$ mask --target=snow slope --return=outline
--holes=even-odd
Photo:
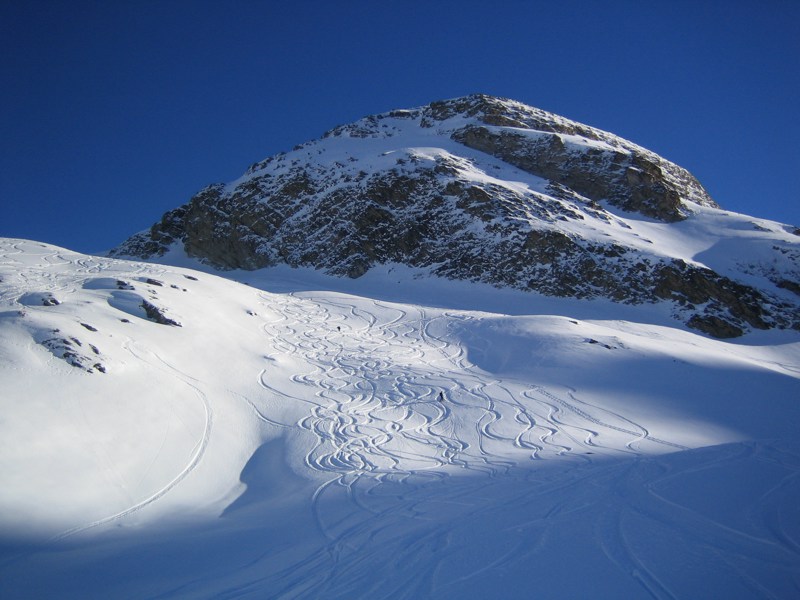
[[[284,267],[219,276],[201,270],[87,256],[35,242],[2,239],[0,254],[0,598],[462,598],[519,597],[568,598],[793,598],[800,592],[800,447],[796,439],[800,405],[800,336],[792,331],[762,331],[725,343],[679,328],[660,305],[628,307],[602,301],[556,299],[469,283],[438,280],[398,265],[375,269],[355,282]]]

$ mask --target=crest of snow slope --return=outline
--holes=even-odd
[[[416,272],[396,265],[354,281],[283,268],[229,274],[249,286],[190,269],[86,256],[35,242],[3,239],[0,243],[0,385],[0,478],[0,593],[4,597],[282,597],[469,598],[508,597],[543,591],[547,597],[696,597],[699,589],[724,598],[755,594],[790,598],[800,578],[800,447],[795,440],[800,394],[800,343],[790,331],[752,334],[733,345],[672,328],[629,320],[637,311],[608,302],[549,299],[472,284],[415,278]],[[645,322],[669,322],[655,306]]]
[[[174,246],[218,268],[256,269],[277,264],[314,267],[331,274],[359,277],[382,264],[401,263],[453,280],[470,280],[562,297],[609,298],[621,303],[669,303],[675,318],[716,337],[735,337],[752,328],[800,328],[800,248],[791,227],[720,210],[695,179],[686,170],[622,138],[513,101],[478,95],[377,115],[334,129],[321,138],[253,165],[244,176],[228,184],[211,186],[114,250],[115,255],[158,260]]]

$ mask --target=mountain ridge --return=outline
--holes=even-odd
[[[320,138],[252,165],[238,181],[206,187],[184,205],[165,214],[160,221],[112,251],[112,255],[158,260],[175,246],[219,269],[256,269],[282,263],[295,267],[308,266],[339,276],[359,277],[378,264],[398,263],[424,269],[436,276],[482,282],[555,296],[610,299],[631,304],[669,302],[677,320],[715,337],[736,337],[752,329],[799,328],[800,251],[790,229],[762,220],[742,219],[722,210],[688,171],[631,142],[614,135],[511,100],[477,94],[412,109],[390,111],[331,129]],[[748,246],[729,257],[709,256],[708,250],[726,244],[731,235]],[[755,237],[736,232],[748,228],[761,231]],[[705,241],[705,248],[689,239],[693,236]],[[722,224],[724,214],[735,225]]]

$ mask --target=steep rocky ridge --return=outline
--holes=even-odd
[[[337,275],[359,277],[376,264],[403,263],[443,277],[478,281],[552,295],[585,298],[604,297],[627,303],[671,302],[676,316],[690,326],[717,337],[734,337],[752,328],[800,328],[797,288],[800,277],[800,253],[791,229],[721,211],[690,172],[619,137],[510,100],[477,95],[369,117],[329,131],[322,138],[253,165],[238,181],[206,187],[185,205],[167,213],[147,231],[134,235],[112,254],[158,260],[173,246],[220,269],[256,269],[280,263],[313,267]],[[731,253],[709,251],[730,234],[745,241]]]

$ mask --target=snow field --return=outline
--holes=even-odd
[[[89,257],[32,242],[5,239],[0,242],[0,385],[0,532],[0,596],[9,597],[475,598],[528,596],[657,598],[732,597],[792,597],[800,583],[800,447],[796,440],[800,392],[800,341],[791,332],[761,332],[728,344],[667,325],[659,307],[636,309],[601,303],[562,302],[461,284],[416,279],[399,268],[353,281],[333,281],[300,271],[269,270],[256,274],[229,273],[253,284],[247,286],[194,270]],[[181,326],[149,321],[143,299]],[[70,344],[44,345],[51,335]],[[100,371],[82,357],[104,364]]]

